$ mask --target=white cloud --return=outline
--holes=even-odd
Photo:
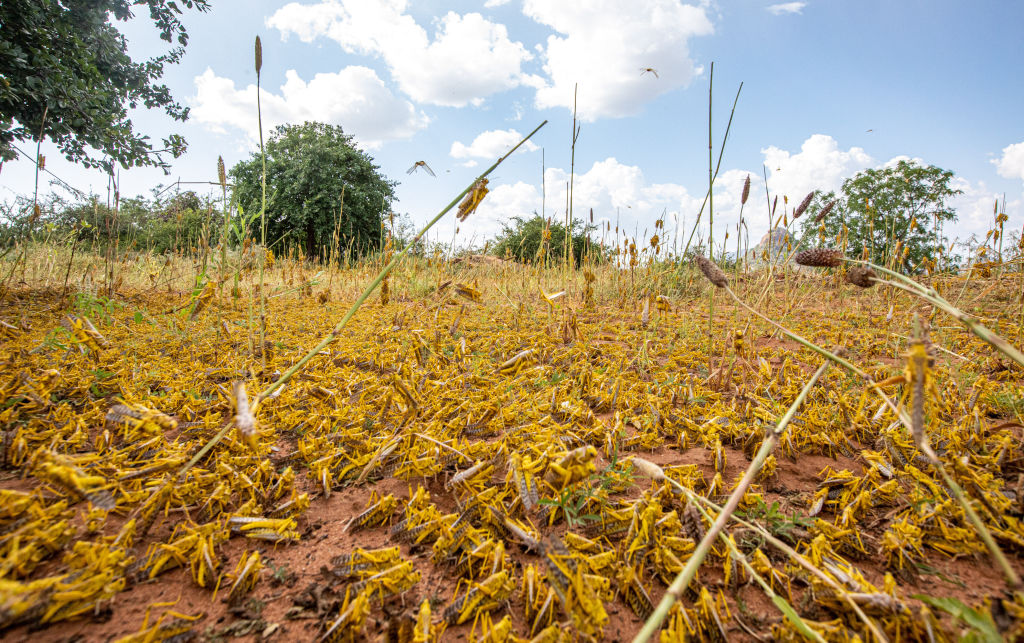
[[[661,184],[650,182],[639,167],[622,164],[613,157],[595,163],[588,171],[576,173],[573,191],[574,214],[577,219],[589,219],[589,211],[593,208],[595,221],[604,218],[612,222],[613,234],[616,218],[620,221],[622,234],[642,233],[646,227],[648,236],[654,232],[654,221],[667,210],[666,225],[671,225],[673,212],[681,219],[680,212],[687,215],[692,223],[699,200],[692,198],[683,186],[671,183]],[[511,185],[500,185],[494,188],[473,216],[483,228],[474,228],[478,233],[482,231],[492,234],[501,230],[501,222],[509,222],[514,216],[529,217],[535,212],[541,212],[542,198],[540,186],[519,181]],[[558,168],[549,168],[546,172],[546,216],[560,220],[564,218],[568,172]],[[668,239],[670,233],[662,235]]]
[[[1009,145],[1002,150],[1002,156],[998,159],[992,161],[996,166],[997,171],[1000,176],[1007,178],[1024,180],[1024,142]]]
[[[487,0],[484,4],[485,8],[494,8],[502,6],[508,4],[511,0]]]
[[[363,146],[373,148],[388,140],[408,138],[427,125],[428,119],[409,102],[396,97],[383,83],[373,70],[359,66],[349,66],[336,73],[317,74],[307,83],[293,70],[286,71],[286,83],[280,87],[280,94],[274,94],[261,87],[261,108],[265,135],[274,126],[311,120],[340,125]],[[208,67],[203,74],[195,78],[196,94],[192,101],[192,113],[196,120],[209,126],[213,131],[223,131],[228,127],[238,128],[248,133],[251,139],[258,137],[255,84],[237,90],[233,80],[218,76]]]
[[[801,14],[803,9],[808,4],[805,2],[790,2],[775,4],[766,7],[766,10],[775,15],[790,14]]]
[[[692,193],[684,186],[674,183],[658,183],[650,181],[639,167],[622,164],[612,156],[593,164],[588,171],[576,174],[573,192],[575,218],[589,220],[589,211],[593,209],[595,222],[609,222],[611,228],[608,240],[615,240],[615,227],[618,222],[620,239],[653,234],[655,221],[664,215],[665,229],[659,234],[668,248],[672,248],[677,237],[679,252],[684,248],[704,198],[704,189]],[[492,237],[501,230],[501,225],[516,216],[527,217],[541,210],[542,196],[540,186],[520,181],[514,184],[495,186],[461,231],[460,236],[466,237],[468,231],[478,239]],[[735,169],[721,172],[716,182],[714,209],[716,247],[720,247],[728,230],[728,248],[734,253],[743,179],[748,173],[752,175],[752,196],[744,212],[752,247],[768,227],[761,216],[753,215],[756,197],[765,190],[753,172]],[[565,215],[567,171],[550,167],[546,172],[546,216],[562,221]],[[708,212],[705,211],[693,243],[706,239]],[[599,238],[604,226],[594,234]]]
[[[496,159],[506,152],[524,137],[516,130],[510,129],[508,130],[490,130],[479,134],[468,146],[458,141],[453,142],[450,152],[451,156],[458,159],[469,158],[481,158]],[[531,141],[527,141],[524,145],[520,147],[520,151],[534,151],[539,148]]]
[[[537,88],[536,103],[538,107],[573,107],[575,83],[579,85],[577,106],[579,115],[585,122],[604,117],[620,117],[637,113],[643,105],[661,94],[687,85],[702,71],[689,57],[688,41],[691,37],[712,34],[713,27],[703,6],[684,5],[677,0],[602,0],[594,2],[552,2],[548,0],[526,0],[523,9],[525,15],[558,33],[548,37],[544,57],[544,70],[549,78],[527,80]],[[656,69],[658,76],[642,72],[647,68]]]
[[[762,150],[769,173],[768,185],[774,199],[775,194],[788,196],[790,210],[811,190],[840,190],[842,181],[867,168],[893,168],[901,161],[908,161],[924,166],[928,163],[922,158],[899,155],[882,162],[876,161],[861,148],[853,147],[844,151],[831,136],[816,134],[805,140],[799,152],[794,154],[773,146]],[[958,238],[962,241],[973,234],[983,237],[992,224],[994,200],[1000,195],[988,187],[984,181],[957,176],[950,183],[950,188],[962,190],[962,194],[952,198],[947,204],[958,212],[958,221],[951,225],[946,225],[943,232],[950,239]],[[1009,159],[1009,167],[1014,168],[1014,145],[1004,149],[1003,159],[994,162],[1000,170],[1004,160]],[[1019,145],[1021,166],[1019,170],[1024,173],[1024,142]],[[1009,170],[1009,178],[1024,178],[1024,174],[1014,174]],[[719,197],[716,189],[716,220]]]
[[[828,135],[814,134],[803,142],[800,152],[794,154],[773,146],[761,150],[769,173],[768,183],[771,193],[789,197],[790,202],[802,200],[807,193],[813,190],[826,191],[840,189],[843,179],[851,177],[857,172],[876,163],[862,148],[853,147],[845,151],[840,149],[835,139]]]
[[[402,91],[418,102],[460,107],[470,103],[479,104],[489,95],[515,87],[525,81],[520,66],[533,57],[521,43],[510,40],[505,26],[488,20],[478,13],[458,14],[450,12],[438,19],[433,40],[406,12],[407,0],[328,0],[312,4],[289,3],[266,20],[267,26],[278,29],[284,39],[293,34],[306,43],[323,36],[335,41],[348,53],[381,56]]]
[[[479,207],[467,220],[468,226],[463,226],[464,229],[472,229],[473,233],[482,238],[492,238],[502,231],[503,224],[509,224],[514,216],[528,218],[536,211],[540,210],[541,197],[536,186],[520,181],[513,184],[503,184],[494,186]]]
[[[587,218],[592,207],[595,221],[610,221],[614,238],[614,226],[619,222],[621,237],[654,233],[654,221],[665,216],[665,231],[660,235],[670,249],[677,237],[679,251],[684,248],[705,196],[705,186],[699,183],[688,186],[675,183],[659,183],[649,180],[640,167],[621,163],[613,157],[609,157],[576,174],[573,193],[574,211],[577,218]],[[843,151],[831,136],[819,134],[808,137],[795,153],[772,146],[762,150],[769,173],[768,185],[771,197],[788,195],[790,211],[811,190],[839,190],[843,180],[865,169],[893,167],[900,159],[925,164],[920,158],[897,156],[883,162],[875,160],[862,149],[854,146]],[[739,233],[753,247],[768,230],[764,186],[760,170],[734,169],[723,170],[716,179],[714,201],[714,236],[717,252],[725,241],[727,252],[736,252],[737,226],[740,220],[741,192],[746,175],[751,177],[750,197],[742,210],[746,228]],[[528,217],[541,210],[541,186],[520,181],[510,185],[492,185],[492,191],[460,232],[460,238],[489,238],[500,232],[502,223],[516,216]],[[948,203],[959,213],[959,222],[944,228],[945,236],[963,241],[973,233],[982,238],[991,225],[993,202],[998,195],[983,182],[956,176],[950,186],[964,191]],[[565,211],[568,171],[560,168],[548,168],[546,172],[546,216],[562,221]],[[708,239],[708,212],[706,208],[693,243]],[[1018,198],[1008,202],[1008,212],[1018,211],[1024,199]]]

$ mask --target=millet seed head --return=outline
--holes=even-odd
[[[874,285],[874,281],[878,276],[872,268],[865,266],[856,265],[849,268],[846,274],[846,280],[850,283],[863,288],[868,288]]]
[[[819,223],[829,214],[836,204],[835,199],[824,206],[818,214],[815,219],[815,223]]]
[[[258,76],[260,72],[262,67],[262,46],[260,37],[256,35],[255,42],[254,51],[255,65],[255,69]]]
[[[836,267],[842,264],[843,254],[840,250],[821,248],[815,248],[797,253],[794,258],[795,263],[805,266],[814,267]]]
[[[817,191],[811,191],[803,200],[796,209],[793,214],[793,219],[794,221],[800,217],[806,210],[810,204],[816,192]]]
[[[696,255],[695,261],[701,271],[710,282],[718,288],[722,288],[728,286],[728,280],[726,276],[718,266],[708,259],[700,255]]]

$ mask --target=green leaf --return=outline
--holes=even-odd
[[[911,597],[946,612],[975,630],[974,635],[980,637],[975,640],[997,643],[1003,640],[990,614],[982,610],[970,607],[958,599],[951,597],[932,597],[924,595],[915,595]]]
[[[144,319],[143,315],[140,311],[136,311],[134,315],[134,323],[139,324],[143,323]]]
[[[810,639],[817,641],[823,641],[822,637],[808,626],[797,613],[791,605],[781,596],[776,594],[772,596],[772,601],[801,634]]]

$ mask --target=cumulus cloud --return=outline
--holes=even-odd
[[[699,188],[694,193],[678,183],[660,183],[650,180],[640,167],[621,163],[614,156],[594,163],[586,172],[576,172],[573,192],[574,212],[577,219],[589,221],[589,213],[593,209],[594,221],[601,227],[594,235],[599,238],[608,225],[606,240],[614,240],[618,223],[620,240],[636,235],[640,244],[655,232],[655,221],[663,217],[666,226],[659,234],[668,250],[675,246],[682,251],[693,228],[704,197],[704,191]],[[492,238],[516,216],[527,218],[542,211],[541,185],[519,181],[512,184],[492,184],[492,190],[473,215],[460,228],[459,243]],[[716,182],[714,235],[716,248],[720,248],[728,233],[727,250],[735,252],[740,209],[740,194],[745,176],[751,173],[753,195],[763,193],[763,185],[753,171],[735,169],[721,172]],[[546,216],[561,221],[565,215],[568,170],[550,167],[546,172]],[[748,202],[744,215],[747,225],[741,236],[749,237],[751,248],[768,228],[762,216],[752,216],[753,203]],[[705,242],[708,236],[707,215],[706,211],[693,239],[694,244]],[[451,235],[454,224],[440,236]]]
[[[685,5],[676,0],[603,0],[599,2],[551,2],[547,0],[525,0],[523,11],[525,15],[555,31],[556,35],[549,36],[543,51],[546,79],[531,78],[526,81],[536,87],[536,103],[539,108],[562,107],[572,109],[574,100],[574,84],[579,83],[578,114],[583,120],[591,121],[604,117],[621,117],[637,113],[643,105],[660,95],[677,88],[686,86],[703,71],[689,56],[689,38],[710,34],[714,31],[704,6]],[[657,76],[643,71],[648,68],[657,69]]]
[[[340,125],[365,147],[375,148],[385,141],[408,138],[427,125],[428,118],[408,101],[396,97],[370,68],[352,65],[336,73],[317,74],[307,83],[293,70],[286,71],[286,81],[277,95],[261,87],[260,101],[265,132],[280,124],[319,121]],[[192,116],[215,131],[224,131],[229,127],[241,129],[254,138],[258,136],[255,84],[241,89],[236,88],[233,80],[218,76],[208,67],[203,74],[195,78],[196,94],[192,101]]]
[[[998,174],[1006,178],[1024,180],[1024,142],[1009,145],[1002,150],[1002,156],[998,159],[992,161],[996,166]]]
[[[790,14],[801,14],[803,8],[808,4],[805,2],[790,2],[775,4],[766,7],[766,10],[775,15]]]
[[[772,195],[789,196],[790,208],[812,190],[840,190],[842,181],[867,168],[893,168],[902,160],[925,166],[929,163],[922,158],[899,155],[882,162],[874,159],[861,148],[855,147],[843,151],[831,136],[817,134],[806,139],[797,153],[791,153],[773,146],[762,150],[769,173],[768,185]],[[973,180],[957,175],[949,185],[954,189],[962,190],[962,194],[951,199],[947,204],[957,211],[958,221],[944,230],[944,234],[951,239],[958,238],[962,241],[974,233],[983,237],[992,224],[993,202],[1001,195],[989,188],[983,180]],[[1011,178],[1024,178],[1024,142],[1019,147],[1020,159],[1019,174],[1012,169],[1004,173],[1005,160],[1009,158],[1009,167],[1015,169],[1013,144],[1004,149],[1003,158],[994,162],[1002,175]],[[718,198],[716,189],[716,219]]]
[[[484,4],[485,8],[494,8],[502,6],[508,4],[511,0],[487,0]]]
[[[481,133],[468,145],[458,141],[453,142],[450,152],[451,156],[456,159],[473,158],[483,158],[496,159],[506,152],[524,137],[515,129],[507,130],[490,130]],[[531,141],[527,141],[524,145],[520,147],[520,151],[534,151],[539,148]]]
[[[345,52],[378,56],[383,59],[401,90],[416,101],[438,105],[461,107],[467,104],[479,104],[489,95],[515,87],[525,81],[520,66],[533,57],[521,43],[510,40],[505,26],[488,20],[478,13],[458,14],[450,12],[438,19],[433,39],[406,11],[408,0],[383,0],[372,2],[361,0],[327,0],[311,4],[290,3],[277,11],[266,21],[267,26],[278,29],[284,39],[293,34],[306,43],[323,36],[338,43]]]
[[[648,236],[654,232],[654,222],[665,213],[667,230],[686,213],[699,206],[699,200],[692,197],[683,186],[671,183],[656,183],[647,179],[639,167],[623,164],[613,157],[592,164],[587,172],[577,172],[573,192],[574,210],[576,218],[589,220],[589,211],[593,208],[595,221],[611,221],[613,237],[616,219],[620,223],[622,234],[647,231]],[[493,235],[500,231],[502,223],[510,221],[515,216],[528,217],[541,212],[542,198],[540,186],[520,181],[513,184],[496,186],[473,215],[473,231],[479,235]],[[558,168],[549,168],[546,172],[546,216],[561,220],[564,216],[568,171]],[[661,235],[668,241],[672,232],[666,232]]]
[[[837,141],[829,135],[815,134],[804,141],[799,152],[794,153],[772,146],[761,150],[769,173],[768,184],[771,192],[789,197],[790,201],[799,200],[812,190],[827,191],[840,189],[843,179],[851,177],[858,171],[874,165],[875,161],[861,147],[852,147],[845,151],[839,148]]]
[[[521,181],[511,184],[495,185],[478,208],[467,221],[469,226],[462,226],[473,231],[478,238],[492,238],[502,231],[504,224],[510,224],[513,218],[517,216],[527,218],[540,209],[541,198],[537,186]]]
[[[655,220],[664,217],[665,229],[661,236],[668,247],[678,238],[678,248],[681,252],[692,230],[705,195],[705,187],[699,184],[658,183],[649,179],[640,167],[621,163],[614,156],[595,163],[585,172],[577,172],[573,191],[574,209],[577,218],[586,218],[593,207],[595,222],[610,222],[613,237],[617,220],[623,236],[653,234]],[[773,146],[763,149],[764,162],[769,169],[768,190],[771,196],[789,195],[790,210],[811,190],[839,190],[843,180],[865,169],[890,167],[903,160],[925,164],[922,159],[902,156],[879,162],[860,148],[841,149],[831,136],[818,134],[805,139],[798,151],[792,152]],[[720,250],[724,241],[727,252],[736,253],[737,234],[753,248],[768,230],[764,199],[765,187],[760,168],[750,170],[735,168],[719,172],[715,183],[714,206],[714,246]],[[541,189],[539,184],[518,182],[510,185],[496,185],[467,224],[462,226],[461,238],[475,235],[475,240],[492,237],[514,216],[528,217],[541,210]],[[963,241],[973,233],[982,237],[991,226],[993,202],[998,195],[983,182],[956,176],[951,186],[964,192],[948,203],[959,213],[959,221],[943,231],[948,238]],[[546,172],[546,216],[560,220],[564,218],[568,171],[560,168],[548,168]],[[740,222],[742,185],[748,174],[751,178],[750,198],[742,210],[744,226],[737,228]],[[705,242],[708,237],[707,214],[705,209],[693,243]],[[1019,209],[1024,199],[1018,198],[1008,202],[1008,211]]]

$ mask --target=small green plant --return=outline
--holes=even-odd
[[[785,540],[794,541],[793,532],[799,530],[805,531],[813,525],[813,520],[793,512],[788,516],[781,510],[779,501],[773,501],[769,507],[762,498],[757,498],[754,506],[745,512],[737,511],[736,514],[751,520],[760,520],[765,523],[770,533]]]
[[[68,350],[70,345],[68,342],[69,332],[62,326],[58,326],[46,334],[39,348],[52,351],[58,349],[64,351]]]
[[[561,510],[569,527],[575,528],[599,521],[609,494],[619,492],[632,483],[634,475],[632,462],[618,460],[617,450],[612,453],[608,466],[576,484],[563,488],[556,499],[541,499],[540,504],[555,507]],[[593,501],[594,507],[588,510]]]
[[[75,294],[73,307],[78,315],[87,317],[91,319],[101,320],[106,323],[111,322],[111,315],[123,306],[119,303],[101,295],[93,295],[89,293],[81,292]]]
[[[244,604],[244,608],[256,616],[260,616],[265,606],[265,602],[254,597],[250,597]]]
[[[271,584],[275,586],[282,584],[290,585],[294,583],[297,577],[290,569],[286,563],[278,566],[268,562],[268,567],[271,571]]]
[[[582,527],[589,523],[600,520],[600,515],[585,512],[593,491],[587,484],[578,484],[564,488],[560,491],[557,499],[550,499],[544,498],[540,499],[540,504],[553,507],[561,510],[567,524],[571,529]]]
[[[102,368],[97,368],[89,371],[95,380],[90,386],[90,392],[96,397],[104,397],[108,395],[112,392],[104,383],[115,376],[115,373],[106,370]]]
[[[917,599],[947,613],[971,629],[959,640],[970,642],[998,642],[1004,640],[991,615],[982,609],[973,608],[952,597],[932,597],[924,595],[915,595],[911,597]]]
[[[988,396],[986,401],[993,411],[1001,416],[1016,418],[1020,420],[1022,415],[1024,415],[1024,398],[1009,391],[1004,389],[993,393]]]

